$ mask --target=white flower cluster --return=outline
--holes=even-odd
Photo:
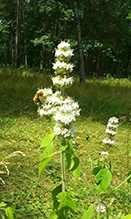
[[[64,76],[64,78],[61,78],[58,74],[58,76],[52,78],[53,84],[57,87],[59,88],[65,86],[63,87],[68,87],[68,86],[73,84],[73,77],[66,78],[68,77]]]
[[[97,212],[101,211],[99,212],[104,213],[106,212],[106,210],[105,206],[101,204],[100,206],[98,205],[96,209]]]
[[[56,123],[54,129],[55,134],[58,135],[63,135],[65,137],[69,137],[69,136],[73,137],[75,132],[75,128],[73,127],[73,123],[76,119],[76,117],[80,115],[80,111],[79,106],[74,100],[70,98],[66,98],[62,103],[61,107],[60,105],[58,112],[57,110],[56,113],[54,117],[54,119]]]
[[[54,93],[52,91],[52,95],[47,95],[45,100],[44,96],[43,99],[41,96],[41,103],[43,103],[39,106],[38,110],[38,114],[41,116],[46,115],[53,115],[58,109],[62,102],[62,97],[60,92],[58,91]]]
[[[74,127],[69,128],[68,126],[68,128],[64,127],[60,127],[59,124],[57,125],[55,125],[54,128],[55,135],[62,136],[65,138],[69,137],[73,137],[76,131]]]
[[[68,62],[73,55],[73,51],[70,47],[70,44],[67,42],[63,42],[65,41],[61,42],[58,46],[58,49],[56,49],[55,56],[56,58],[57,56],[57,60],[62,61]]]
[[[71,73],[73,70],[74,65],[69,63],[67,63],[63,61],[64,62],[56,61],[57,62],[53,64],[53,69],[54,69],[56,74],[58,75],[59,74],[64,74]]]
[[[73,68],[73,64],[70,64],[69,61],[71,57],[73,54],[73,50],[71,50],[70,45],[69,43],[65,42],[61,42],[58,46],[58,47],[55,53],[56,61],[53,65],[53,69],[55,70],[55,77],[52,78],[53,83],[56,87],[60,88],[61,92],[59,91],[58,91],[54,93],[53,92],[50,88],[48,90],[47,88],[38,90],[34,98],[33,97],[34,102],[39,104],[38,112],[41,116],[46,115],[53,116],[54,125],[54,129],[55,135],[62,137],[67,138],[73,137],[75,133],[74,122],[76,119],[76,117],[80,115],[80,111],[78,103],[75,102],[72,98],[68,97],[62,96],[64,93],[64,89],[72,85],[73,83],[73,77],[68,77],[69,73],[72,72]]]
[[[115,145],[115,140],[114,142],[113,138],[117,133],[116,129],[118,128],[118,119],[115,117],[111,117],[108,122],[106,131],[104,132],[108,134],[108,137],[102,141],[104,142],[102,143],[109,145]]]
[[[73,56],[73,51],[70,47],[70,44],[68,42],[62,41],[58,46],[55,53],[56,61],[53,65],[53,68],[55,72],[56,77],[53,77],[52,80],[54,85],[59,88],[66,88],[72,85],[73,83],[73,77],[69,77],[69,75],[73,70],[74,65],[71,63],[69,63],[70,58]]]

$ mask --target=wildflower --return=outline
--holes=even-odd
[[[58,49],[61,50],[69,50],[70,48],[70,44],[67,42],[63,41],[58,45]]]
[[[114,140],[107,138],[103,140],[104,145],[105,144],[114,145],[116,144]]]
[[[54,131],[55,135],[60,135],[64,137],[65,138],[69,137],[73,137],[76,131],[74,127],[68,128],[70,127],[62,127],[56,124],[54,127]]]
[[[109,120],[110,123],[118,123],[118,119],[115,117],[111,117]]]
[[[104,205],[99,205],[101,206],[98,205],[96,209],[97,212],[101,211],[99,212],[104,213],[106,212],[106,209]]]
[[[58,87],[67,87],[68,85],[72,85],[73,83],[73,77],[71,77],[67,78],[66,76],[63,78],[62,79],[59,75],[57,76],[52,78],[53,84]]]
[[[113,135],[113,136],[117,134],[117,131],[109,130],[111,129],[106,129],[105,133],[110,134],[108,135]]]
[[[71,73],[73,70],[74,65],[69,63],[67,63],[63,61],[64,62],[56,61],[57,62],[53,64],[53,68],[55,71],[55,73],[59,74],[63,73],[64,74]]]
[[[108,152],[103,151],[102,150],[101,155],[107,155],[108,157]]]

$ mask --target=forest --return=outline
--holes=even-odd
[[[120,78],[126,77],[126,78],[130,77],[131,69],[131,4],[130,0],[121,1],[123,0],[79,0],[75,1],[63,0],[0,0],[0,63],[1,67],[18,67],[22,66],[29,67],[37,67],[41,69],[49,69],[51,70],[54,57],[54,52],[56,47],[62,40],[66,40],[70,43],[74,50],[74,56],[73,58],[76,65],[75,72],[80,75],[81,82],[86,77],[94,76],[101,77],[107,75]]]

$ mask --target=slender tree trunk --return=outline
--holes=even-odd
[[[16,27],[16,67],[19,67],[21,64],[21,60],[20,56],[21,50],[21,0],[17,0],[17,12]]]
[[[44,67],[44,56],[45,50],[43,44],[40,52],[40,69],[42,70]]]
[[[84,61],[83,50],[82,45],[81,32],[81,28],[80,24],[79,15],[77,4],[77,1],[74,1],[74,9],[77,25],[77,33],[78,37],[79,53],[80,69],[80,83],[85,83],[85,72]]]

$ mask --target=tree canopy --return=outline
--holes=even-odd
[[[40,69],[47,68],[51,68],[54,57],[54,51],[58,43],[64,40],[69,42],[74,50],[75,55],[74,55],[73,60],[76,65],[76,72],[79,72],[79,66],[82,64],[78,60],[82,53],[84,62],[85,74],[86,77],[94,75],[100,77],[108,74],[117,77],[129,77],[131,72],[131,4],[130,0],[111,0],[113,1],[105,0],[75,0],[71,1],[67,0],[0,0],[0,66],[13,66],[40,67]],[[75,12],[76,2],[77,4],[78,17]]]

